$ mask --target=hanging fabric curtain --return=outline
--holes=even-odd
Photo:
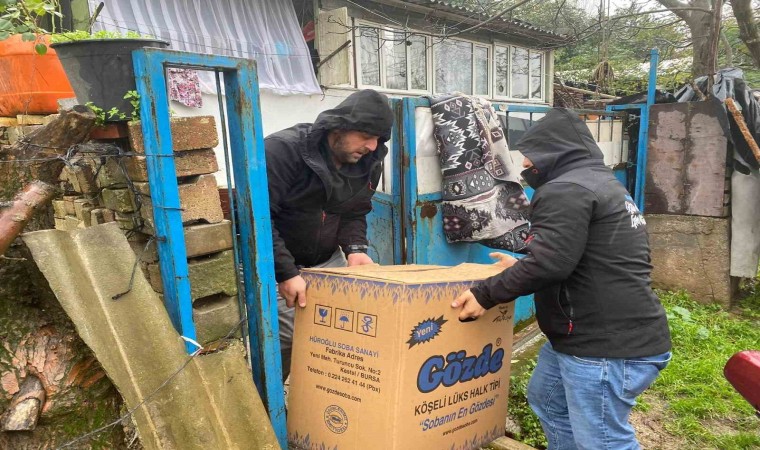
[[[529,203],[517,175],[518,171],[510,156],[505,135],[493,108],[489,102],[478,97],[455,94],[431,98],[434,133],[440,158],[443,181],[442,192],[443,230],[448,242],[478,242],[489,247],[517,252],[524,250],[528,231],[527,211]]]
[[[256,60],[260,88],[279,94],[310,94],[321,93],[313,68],[309,51],[306,44],[291,1],[271,0],[108,0],[93,26],[93,31],[107,30],[124,33],[131,31],[170,41],[170,49],[199,53],[232,56]],[[90,11],[94,11],[101,0],[88,0]]]

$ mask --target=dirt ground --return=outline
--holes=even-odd
[[[655,397],[644,393],[644,399],[650,406],[646,412],[634,410],[631,415],[630,422],[634,426],[641,448],[645,450],[677,450],[688,448],[689,444],[679,436],[673,435],[666,431],[664,425],[668,419],[663,412],[665,407],[662,401]]]

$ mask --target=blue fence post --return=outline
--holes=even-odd
[[[637,151],[637,163],[635,193],[635,200],[639,209],[643,214],[644,210],[646,181],[646,174],[648,143],[649,129],[649,120],[650,108],[655,102],[657,75],[657,69],[659,61],[659,51],[655,48],[650,51],[650,65],[647,96],[646,106],[641,108],[639,136]]]
[[[193,321],[191,292],[178,186],[174,161],[169,112],[169,107],[164,70],[160,55],[151,52],[135,51],[133,57],[137,89],[142,99],[140,106],[141,126],[143,135],[147,168],[150,182],[150,193],[153,210],[160,270],[163,282],[164,301],[173,324],[181,335],[189,339],[196,340],[195,326]],[[187,353],[192,353],[199,349],[196,345],[186,342]]]
[[[258,83],[254,60],[242,60],[238,71],[224,73],[230,141],[230,146],[233,151],[233,170],[235,182],[235,203],[242,213],[238,216],[243,272],[245,283],[245,300],[248,313],[248,332],[254,380],[265,401],[275,433],[282,448],[287,449],[286,416],[280,355],[278,312],[273,255],[272,236],[265,157],[259,99]]]
[[[417,98],[403,98],[402,109],[402,119],[403,141],[401,151],[401,161],[402,169],[401,173],[402,191],[401,212],[403,219],[405,235],[405,252],[402,256],[404,264],[419,263],[415,258],[416,234],[416,215],[415,206],[418,198],[416,148],[416,133],[415,110],[419,101]]]

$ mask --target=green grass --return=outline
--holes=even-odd
[[[737,315],[728,313],[716,305],[702,305],[695,302],[686,294],[665,292],[659,293],[668,313],[673,342],[673,360],[651,388],[651,392],[666,402],[668,408],[667,415],[674,419],[665,426],[669,432],[679,435],[696,444],[706,444],[722,449],[739,449],[760,448],[760,421],[754,414],[754,409],[733,388],[723,376],[723,366],[732,355],[741,350],[760,349],[760,324],[754,304],[757,300],[751,296],[744,304],[743,311]]]
[[[520,426],[520,432],[511,438],[531,446],[538,448],[547,448],[547,442],[543,432],[538,418],[533,412],[527,402],[527,386],[532,372],[536,365],[536,358],[527,361],[518,373],[510,377],[510,387],[508,405],[509,416]]]
[[[727,360],[737,351],[760,348],[760,289],[752,289],[750,296],[741,303],[736,314],[727,312],[716,305],[703,305],[695,302],[685,293],[658,292],[668,314],[673,343],[673,360],[646,394],[658,399],[657,404],[664,405],[665,429],[675,436],[679,436],[700,449],[713,448],[724,450],[760,449],[760,420],[755,415],[753,409],[723,377],[723,368]],[[534,361],[525,372],[512,376],[509,403],[510,416],[521,426],[521,433],[515,439],[538,448],[545,448],[546,442],[537,419],[526,403],[526,387]],[[642,402],[635,408],[646,414],[653,406],[648,402]]]

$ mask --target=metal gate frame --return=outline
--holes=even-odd
[[[181,335],[195,342],[196,334],[193,320],[187,259],[181,215],[181,208],[172,147],[169,102],[167,95],[165,71],[167,67],[180,67],[214,71],[223,75],[226,98],[227,127],[235,182],[235,203],[238,207],[235,253],[242,256],[236,263],[242,265],[244,291],[253,379],[264,403],[281,447],[287,449],[285,408],[278,331],[278,317],[267,179],[257,73],[255,60],[145,48],[133,52],[133,60],[140,103],[140,111],[154,215],[160,267],[164,288],[164,300],[173,324]],[[195,354],[197,345],[187,342],[187,353]]]

